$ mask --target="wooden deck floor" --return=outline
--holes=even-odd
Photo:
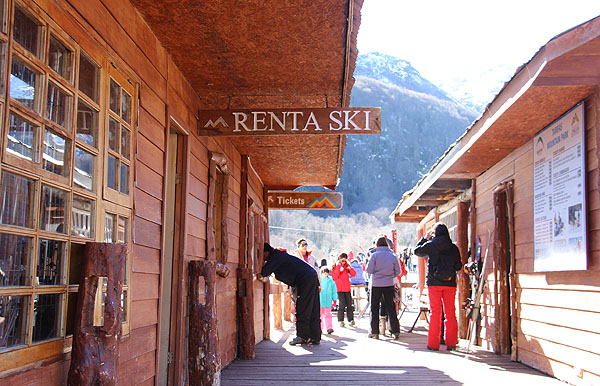
[[[290,346],[289,341],[295,337],[295,330],[290,323],[284,322],[284,330],[272,330],[270,341],[260,342],[256,348],[256,359],[249,361],[236,360],[223,370],[221,376],[221,386],[245,385],[335,385],[370,386],[403,384],[414,385],[512,385],[565,385],[563,383],[516,362],[511,362],[509,356],[499,356],[476,347],[467,353],[467,341],[460,342],[458,350],[453,352],[444,351],[444,345],[439,352],[426,350],[427,323],[421,320],[412,333],[406,333],[416,318],[416,313],[406,313],[401,321],[402,331],[400,341],[394,341],[387,337],[376,340],[367,338],[368,318],[364,317],[352,328],[340,328],[334,318],[334,334],[324,336],[319,346]]]

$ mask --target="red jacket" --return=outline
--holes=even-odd
[[[339,263],[333,266],[331,273],[336,285],[338,292],[351,292],[350,276],[354,277],[356,275],[356,271],[348,264],[343,267]]]

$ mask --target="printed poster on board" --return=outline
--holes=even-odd
[[[587,245],[585,147],[584,104],[581,102],[560,118],[537,134],[533,140],[534,162],[533,177],[534,189],[534,272],[552,271],[587,270]]]

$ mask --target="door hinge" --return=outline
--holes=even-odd
[[[175,184],[180,184],[181,182],[181,174],[177,173],[175,176]]]
[[[174,363],[175,359],[174,352],[168,352],[167,357],[167,364],[171,364]]]

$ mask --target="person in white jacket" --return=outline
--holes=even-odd
[[[308,244],[305,238],[301,238],[296,242],[297,248],[294,253],[294,255],[301,259],[311,266],[317,273],[321,273],[315,257],[311,255],[312,251],[308,251]]]

